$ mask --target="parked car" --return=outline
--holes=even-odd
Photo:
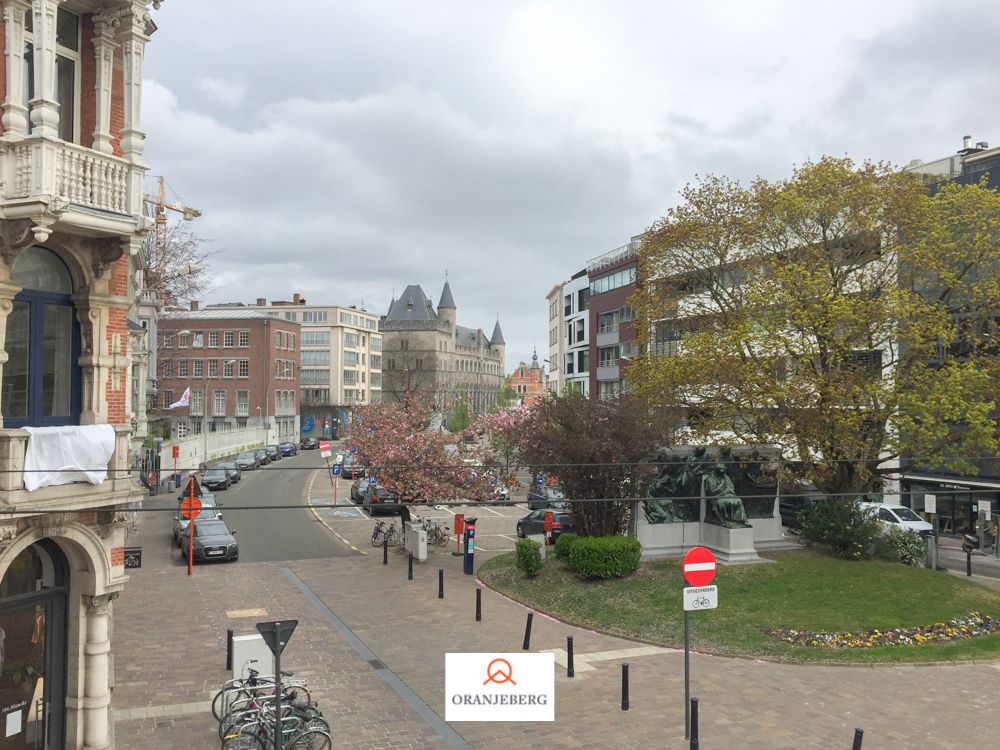
[[[933,535],[933,526],[908,507],[902,505],[868,502],[859,502],[860,506],[875,515],[882,524],[887,528],[897,527],[911,530],[925,538]]]
[[[361,495],[364,508],[371,516],[380,515],[397,515],[401,513],[403,505],[399,502],[398,494],[379,485],[370,486]]]
[[[529,508],[533,510],[547,508],[554,508],[562,510],[567,508],[563,491],[559,487],[546,486],[541,487],[532,487],[527,494],[527,503]]]
[[[307,438],[303,438],[300,444],[301,449],[306,450],[314,450],[319,448],[319,442],[316,438],[308,437]]]
[[[259,448],[254,451],[259,466],[268,465],[271,461],[271,457],[266,448]]]
[[[222,462],[217,465],[217,468],[224,470],[229,478],[231,484],[237,483],[241,478],[241,471],[235,462],[236,461],[229,461],[225,462]]]
[[[266,445],[265,448],[271,461],[277,461],[282,457],[282,453],[278,445]]]
[[[297,448],[294,443],[290,442],[281,442],[278,447],[282,456],[290,456],[297,455]]]
[[[236,561],[239,553],[238,546],[234,534],[221,519],[202,521],[200,515],[194,526],[193,553],[193,561],[198,562],[217,560]],[[181,551],[183,556],[187,560],[189,543],[189,530],[183,534]]]
[[[574,526],[571,512],[556,510],[551,508],[535,510],[517,521],[516,528],[517,536],[523,538],[529,535],[545,534],[545,517],[547,512],[553,512],[553,520],[552,537],[553,541],[563,532],[574,532]]]
[[[203,474],[201,480],[204,487],[210,490],[224,490],[229,488],[230,482],[227,472],[221,468],[209,468]]]
[[[234,461],[240,470],[251,470],[259,468],[259,461],[256,455],[255,451],[240,452]]]
[[[368,480],[364,477],[355,479],[351,486],[350,495],[352,501],[357,504],[362,504],[364,499],[364,495],[368,490]]]
[[[813,507],[820,498],[820,495],[788,495],[790,496],[779,496],[779,513],[782,525],[790,529],[796,529],[801,527],[801,514]]]
[[[352,479],[365,476],[365,468],[355,454],[346,454],[342,466],[341,477]]]
[[[196,525],[203,520],[214,520],[221,519],[222,515],[214,495],[206,494],[201,497],[202,507],[200,512],[196,519]],[[172,535],[176,544],[180,545],[190,521],[182,517],[178,506],[178,510],[173,519],[173,524]]]

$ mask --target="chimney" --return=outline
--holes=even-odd
[[[256,302],[256,306],[266,306],[267,302],[266,298],[257,298]]]
[[[985,150],[989,148],[989,143],[986,141],[980,141],[982,142],[977,142],[976,147],[980,149]]]
[[[199,309],[199,302],[193,299],[190,303],[190,310],[193,311],[198,311]]]
[[[296,305],[300,304],[300,293],[293,293],[293,304],[297,304]]]
[[[963,149],[970,149],[972,146],[972,139],[971,135],[965,135],[963,138]]]

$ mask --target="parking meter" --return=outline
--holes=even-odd
[[[464,517],[465,535],[464,573],[468,575],[473,575],[474,567],[474,550],[475,528],[477,518],[473,517]]]

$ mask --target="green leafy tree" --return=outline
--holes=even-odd
[[[463,393],[458,396],[455,404],[449,414],[448,419],[448,429],[453,433],[457,433],[464,432],[468,427],[470,423],[470,415],[467,395]]]
[[[628,375],[638,391],[657,403],[682,410],[688,416],[680,440],[778,444],[796,473],[831,493],[861,493],[877,488],[891,458],[907,455],[923,465],[975,471],[968,458],[997,452],[996,425],[991,417],[997,397],[995,313],[1000,307],[996,269],[1000,266],[1000,196],[982,186],[948,185],[931,197],[916,176],[884,165],[825,158],[796,169],[790,179],[773,182],[758,179],[746,187],[721,177],[709,177],[683,191],[683,201],[652,228],[640,256],[640,276],[646,281],[632,302],[640,318],[640,339],[650,350],[631,364]]]

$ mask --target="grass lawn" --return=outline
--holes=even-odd
[[[874,628],[885,629],[929,625],[976,611],[995,617],[1000,616],[1000,592],[952,575],[893,563],[845,561],[831,558],[813,550],[767,554],[776,563],[719,567],[714,584],[719,585],[719,609],[691,614],[691,644],[695,650],[789,661],[918,662],[1000,658],[1000,633],[944,644],[837,649],[796,646],[779,641],[764,632],[767,628],[780,627],[818,631],[844,631]],[[666,646],[683,646],[682,578],[679,561],[660,561],[643,564],[639,572],[628,578],[606,581],[583,581],[550,554],[539,577],[528,580],[516,569],[512,553],[492,558],[480,567],[479,576],[488,585],[520,602],[571,623]]]

